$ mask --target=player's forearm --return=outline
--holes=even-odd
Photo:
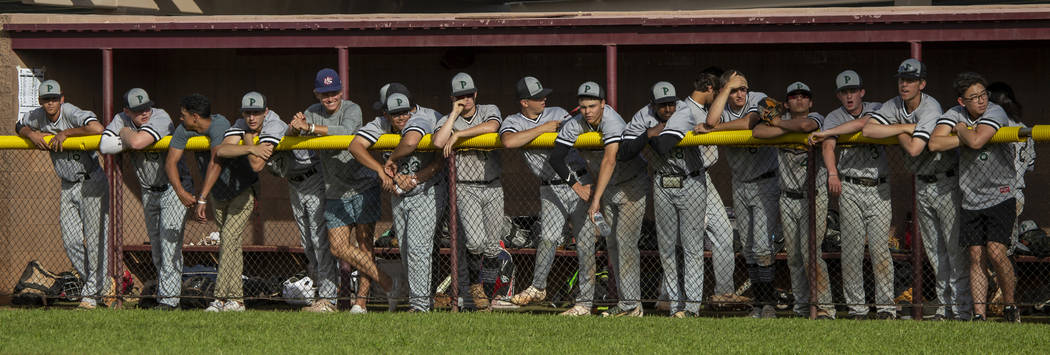
[[[857,119],[851,120],[833,128],[824,131],[825,134],[831,136],[836,136],[846,134],[850,134],[858,132],[862,130],[867,123],[867,118],[859,118]]]
[[[936,152],[941,151],[945,151],[957,148],[961,144],[957,136],[933,136],[928,143],[928,147],[930,151]]]
[[[445,160],[439,154],[435,154],[435,158],[425,167],[416,173],[417,180],[421,182],[430,180],[432,178],[437,175],[440,170],[444,165]]]
[[[758,124],[753,130],[751,135],[755,138],[766,139],[780,136],[788,132],[784,129],[780,127],[765,125],[767,124]]]
[[[986,125],[979,125],[973,129],[967,129],[957,130],[957,135],[961,143],[972,149],[982,149],[996,132],[998,130]]]
[[[178,161],[181,160],[183,154],[183,150],[173,148],[168,150],[168,153],[165,161],[164,168],[169,182],[172,186],[177,194],[187,193],[186,192],[181,183],[181,179],[178,170]]]
[[[723,88],[718,94],[711,104],[706,121],[707,125],[713,126],[719,123],[723,112],[729,97],[730,91],[728,88]]]
[[[396,161],[405,157],[413,153],[417,147],[423,136],[421,133],[414,131],[410,131],[401,137],[400,142],[387,160]]]
[[[823,158],[824,164],[829,174],[837,175],[838,172],[837,167],[837,158],[835,150],[837,142],[837,139],[828,139],[822,142],[822,149],[821,153]]]
[[[383,170],[383,164],[377,161],[368,150],[368,149],[372,144],[365,139],[360,137],[356,137],[350,142],[349,151],[357,162],[374,171],[380,174],[386,174]]]
[[[906,125],[895,124],[893,125],[885,125],[878,123],[871,119],[862,129],[863,136],[870,138],[879,139],[891,137],[904,133],[910,133],[910,131]]]
[[[439,148],[444,148],[446,144],[453,144],[456,142],[449,142],[450,139],[453,132],[454,119],[451,115],[449,118],[432,136],[432,140],[435,146]]]
[[[254,172],[260,172],[266,165],[267,161],[257,156],[249,154],[247,157],[249,162],[249,164]]]
[[[615,151],[610,157],[610,154],[605,154],[600,165],[600,169],[594,191],[591,197],[593,201],[600,201],[610,181],[616,166]]]
[[[721,131],[744,130],[748,130],[752,128],[749,117],[744,117],[732,121],[721,123],[716,124],[712,131]]]
[[[67,137],[73,137],[84,136],[97,135],[102,133],[102,129],[98,129],[94,126],[101,127],[100,124],[89,124],[85,126],[67,129],[62,131]]]
[[[566,158],[568,154],[570,147],[563,144],[556,143],[548,158],[549,163],[561,180],[565,181],[569,181],[571,175],[568,167],[566,163]]]
[[[474,137],[482,134],[491,133],[495,133],[499,128],[499,122],[493,119],[488,120],[478,125],[458,132],[459,137],[467,138]]]
[[[140,150],[155,142],[154,137],[149,133],[144,131],[134,132],[126,128],[120,131],[119,136],[124,145],[134,150]]]
[[[221,165],[216,161],[218,157],[213,153],[207,168],[203,185],[200,193],[198,199],[202,201],[206,201],[207,197],[217,181],[222,169]]]
[[[531,142],[541,135],[546,132],[540,129],[542,127],[537,127],[535,128],[518,132],[509,132],[501,134],[501,141],[504,147],[509,149],[512,148],[519,148]]]
[[[775,127],[780,129],[787,133],[795,132],[796,133],[806,133],[814,131],[818,128],[817,123],[807,117],[803,117],[803,118],[787,120],[780,120]],[[764,125],[758,124],[755,128],[756,130]]]
[[[30,127],[25,125],[22,125],[17,131],[18,135],[24,138],[31,138],[32,135],[42,132],[37,131]]]
[[[251,153],[252,146],[245,144],[230,144],[224,143],[215,148],[215,155],[219,157],[226,158],[233,158],[246,155],[250,155]]]
[[[645,147],[649,140],[647,135],[643,134],[635,138],[622,140],[621,145],[617,153],[616,158],[619,161],[626,161],[637,157]]]
[[[908,155],[912,157],[916,157],[921,154],[924,149],[926,145],[926,141],[920,138],[913,137],[906,133],[902,133],[897,135],[898,141],[901,147]]]

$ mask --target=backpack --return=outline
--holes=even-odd
[[[43,268],[37,260],[29,261],[14,289],[12,295],[12,303],[16,305],[37,306],[47,306],[50,299],[71,298],[80,294],[81,281],[74,273],[68,272],[56,274]]]

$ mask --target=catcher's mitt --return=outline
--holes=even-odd
[[[767,97],[764,100],[760,101],[758,105],[760,118],[764,123],[771,125],[775,118],[783,116],[787,110],[785,104],[774,99]]]

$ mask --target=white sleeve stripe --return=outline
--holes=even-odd
[[[942,125],[941,124],[953,126],[955,125],[955,121],[954,121],[950,119],[941,119],[937,121],[938,126],[939,125]]]
[[[403,134],[408,134],[406,133],[414,131],[418,132],[423,135],[426,135],[426,133],[424,129],[420,127],[414,126],[413,127],[409,127],[405,129]]]
[[[873,112],[870,114],[872,118],[875,118],[877,122],[884,125],[888,125],[890,124],[888,120],[882,115],[875,112]]]
[[[237,136],[243,136],[244,132],[243,130],[227,130],[229,131],[225,132],[224,137]]]
[[[978,125],[983,124],[988,125],[996,129],[997,130],[1002,127],[999,124],[993,120],[987,119],[983,119],[977,122]]]
[[[107,129],[103,131],[103,135],[108,136],[115,137],[119,136],[116,133],[108,129]]]
[[[684,138],[684,133],[681,132],[676,130],[665,130],[660,133],[661,136],[666,134],[667,135],[672,135],[679,138],[680,139]]]
[[[494,120],[499,123],[503,122],[502,121],[502,119],[500,117],[496,116],[491,116],[482,121],[484,122],[488,122],[486,121]]]
[[[753,107],[749,109],[744,113],[758,112],[760,110],[756,107]]]
[[[511,128],[507,127],[509,128],[500,129],[499,134],[510,133],[515,133],[519,131],[517,129]]]
[[[357,135],[362,137],[370,142],[374,144],[378,139],[378,138],[367,132],[361,131],[357,131]]]
[[[559,137],[555,141],[560,144],[571,146],[575,145],[574,144],[574,142],[570,141],[567,140]]]
[[[621,138],[617,136],[613,136],[606,139],[603,139],[603,144],[606,145],[613,143],[618,142],[622,139]]]
[[[915,137],[927,140],[929,140],[930,136],[930,134],[926,132],[920,131],[915,131],[912,136]]]
[[[85,125],[92,121],[98,121],[98,119],[97,118],[93,116],[86,117],[82,124]]]
[[[623,135],[621,138],[621,139],[626,140],[631,140],[636,139],[640,136],[638,135]]]
[[[153,137],[155,141],[161,140],[161,136],[152,128],[147,126],[144,126],[143,128],[142,126],[142,130],[147,132],[148,133]]]
[[[271,136],[267,136],[265,137],[260,137],[259,141],[260,143],[265,142],[271,143],[275,145],[277,145],[280,143],[280,139]]]

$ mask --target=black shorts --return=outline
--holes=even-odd
[[[996,242],[1009,247],[1013,227],[1016,217],[1016,201],[1013,197],[998,204],[982,210],[960,210],[960,243],[962,247],[983,246],[990,242]]]

